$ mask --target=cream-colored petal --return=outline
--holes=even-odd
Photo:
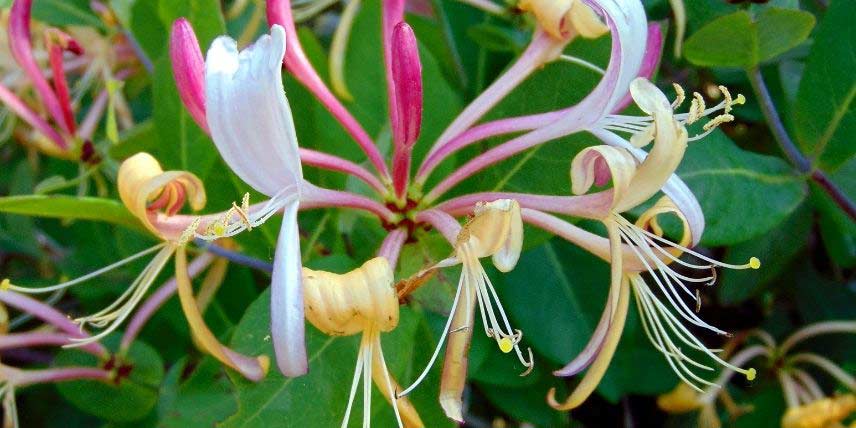
[[[635,158],[624,149],[602,145],[585,148],[573,159],[571,167],[571,174],[572,193],[579,195],[588,192],[593,185],[603,186],[612,181],[613,200],[612,205],[613,207],[620,203],[629,191],[636,191],[630,185],[637,170],[637,164]]]

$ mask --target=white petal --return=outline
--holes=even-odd
[[[231,38],[224,36],[217,38],[209,49],[206,60],[206,107],[207,121],[214,141],[223,158],[234,172],[257,191],[272,196],[285,186],[299,184],[302,177],[297,141],[290,107],[284,93],[281,74],[281,62],[285,52],[285,33],[281,26],[273,25],[270,36],[265,34],[253,45],[238,53],[236,42]]]
[[[299,376],[307,373],[308,367],[305,344],[304,306],[303,294],[301,256],[299,241],[297,219],[298,203],[294,202],[284,208],[283,221],[275,252],[271,289],[271,331],[277,365],[281,372],[286,376]]]
[[[661,90],[645,78],[635,78],[630,85],[630,92],[633,99],[640,109],[649,114],[656,112],[666,112],[670,113],[672,111],[670,103]]]

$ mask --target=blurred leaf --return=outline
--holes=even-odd
[[[163,362],[155,350],[140,340],[136,340],[130,348],[126,357],[117,361],[129,371],[128,377],[123,379],[118,385],[86,380],[58,383],[57,388],[62,396],[81,410],[109,421],[133,421],[145,417],[158,401],[158,388],[164,376]],[[94,356],[74,349],[64,349],[55,358],[54,365],[59,367],[72,366],[92,367],[100,364]],[[104,342],[110,347],[118,344],[119,335],[112,335]]]
[[[170,26],[165,25],[160,19],[158,10],[161,0],[134,0],[130,12],[130,22],[124,22],[125,27],[131,31],[137,41],[150,59],[155,59],[160,57],[166,47]],[[123,2],[127,0],[113,0]]]
[[[705,216],[706,228],[700,243],[711,246],[728,245],[746,241],[759,236],[776,226],[798,207],[808,193],[802,178],[794,174],[788,164],[778,158],[756,154],[740,149],[718,129],[700,141],[691,143],[678,172],[693,192],[700,203]]]
[[[104,30],[104,26],[100,19],[92,12],[88,0],[38,0],[33,2],[32,14],[35,19],[46,23],[58,26],[76,25],[89,26]]]
[[[795,124],[797,140],[807,156],[813,159],[815,164],[825,169],[834,170],[847,161],[856,153],[856,111],[852,102],[856,96],[856,58],[853,53],[856,48],[856,32],[852,20],[856,13],[856,1],[832,1],[820,26],[799,87],[795,112]]]
[[[170,29],[177,18],[184,17],[189,21],[197,36],[203,52],[205,52],[215,37],[226,34],[225,24],[220,0],[159,0],[159,15],[165,28]]]
[[[158,145],[158,141],[155,127],[152,120],[147,120],[120,134],[119,143],[108,147],[110,157],[114,159],[123,160],[140,152],[147,152],[155,149]]]
[[[739,11],[717,18],[701,28],[686,40],[684,47],[684,55],[693,64],[704,66],[751,68],[761,63],[770,60],[802,43],[808,36],[815,23],[814,17],[809,13],[793,9],[767,8],[755,17],[746,11]]]
[[[741,243],[729,248],[723,261],[727,263],[738,264],[744,264],[752,257],[758,257],[762,262],[761,268],[756,270],[736,270],[724,269],[719,284],[719,295],[725,305],[738,303],[756,294],[764,286],[777,278],[788,265],[804,248],[808,239],[812,224],[811,212],[806,205],[798,209],[779,225],[762,236],[758,238]]]
[[[556,428],[570,426],[570,419],[568,413],[555,410],[548,405],[545,398],[550,388],[557,388],[557,395],[561,397],[567,393],[563,382],[546,371],[535,379],[536,384],[522,388],[513,388],[491,384],[485,385],[479,385],[479,391],[484,393],[486,397],[504,413],[508,414],[516,420],[525,423],[529,423],[535,426]]]
[[[82,219],[103,221],[123,226],[135,230],[146,231],[140,222],[117,200],[92,197],[79,197],[63,195],[26,195],[24,196],[13,196],[0,198],[0,212],[28,215],[30,216],[69,219]]]

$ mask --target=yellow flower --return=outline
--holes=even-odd
[[[399,302],[393,283],[393,274],[387,258],[377,256],[351,272],[340,274],[303,268],[305,316],[310,323],[326,334],[333,336],[342,336],[362,334],[352,385],[342,427],[346,428],[361,375],[363,379],[363,426],[368,427],[370,423],[371,407],[371,384],[369,379],[373,380],[386,398],[392,403],[398,426],[415,427],[424,426],[416,410],[406,398],[395,396],[399,386],[389,373],[382,351],[380,333],[392,331],[399,323]]]

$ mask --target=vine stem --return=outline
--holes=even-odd
[[[747,75],[759,102],[760,107],[774,138],[789,161],[800,173],[806,174],[822,189],[828,194],[831,198],[852,220],[856,220],[856,205],[845,195],[843,191],[834,184],[822,170],[813,167],[811,161],[802,154],[788,134],[775,106],[762,75],[760,68],[747,69]]]

